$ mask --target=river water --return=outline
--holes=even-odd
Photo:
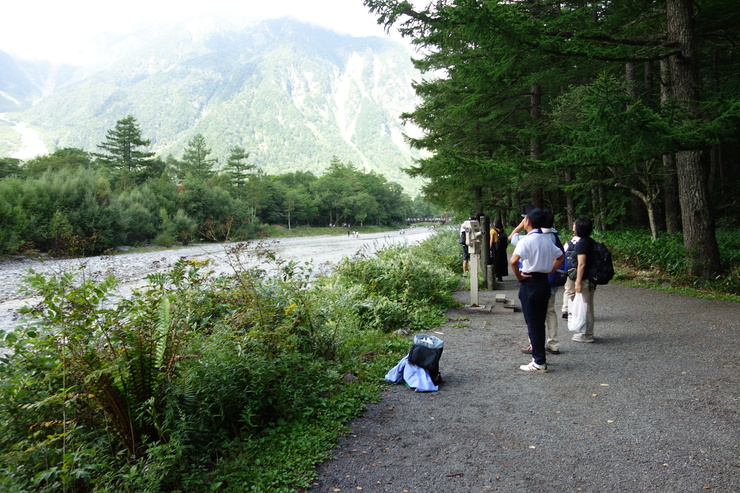
[[[19,294],[19,288],[31,269],[47,276],[56,275],[65,272],[76,272],[78,277],[96,280],[101,280],[112,274],[120,281],[118,294],[123,297],[132,290],[145,284],[147,275],[168,270],[181,258],[192,260],[212,260],[211,268],[218,272],[228,272],[232,268],[229,262],[234,258],[226,253],[237,244],[208,244],[176,249],[120,254],[79,259],[25,259],[0,262],[0,331],[11,330],[20,322],[16,309],[39,301]],[[433,233],[432,229],[417,227],[399,231],[351,236],[344,235],[334,236],[327,235],[264,240],[258,244],[274,253],[278,258],[287,261],[312,262],[314,275],[329,273],[333,266],[346,256],[352,256],[359,253],[372,254],[386,246],[401,244],[413,245],[425,239]],[[261,262],[257,256],[243,256],[246,266],[253,266]],[[248,249],[252,249],[257,243],[248,243]],[[268,271],[269,265],[259,265]]]

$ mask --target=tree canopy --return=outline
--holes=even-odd
[[[129,115],[116,122],[115,126],[107,131],[106,140],[97,146],[106,152],[93,154],[101,164],[113,170],[123,170],[127,176],[143,171],[153,163],[154,152],[145,150],[151,143],[149,139],[144,139],[136,119],[133,115]]]
[[[600,230],[624,224],[648,224],[654,231],[682,227],[689,270],[706,278],[720,271],[718,250],[713,228],[719,204],[728,197],[715,178],[720,174],[737,181],[736,158],[727,151],[736,148],[740,110],[737,55],[740,14],[723,0],[663,0],[618,2],[462,0],[433,2],[421,8],[399,0],[365,0],[365,4],[389,30],[393,25],[419,49],[414,64],[426,75],[414,85],[421,103],[402,117],[423,130],[423,136],[409,139],[412,145],[428,153],[408,171],[429,179],[423,193],[436,204],[513,219],[527,202],[550,208],[569,225],[576,215],[590,215]]]

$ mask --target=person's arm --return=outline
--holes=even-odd
[[[525,228],[525,222],[527,218],[526,217],[522,219],[522,220],[510,234],[508,238],[509,242],[512,242],[512,240],[515,234],[519,234],[521,230]]]
[[[513,253],[510,260],[510,265],[516,279],[520,282],[523,280],[531,277],[531,275],[526,275],[521,273],[519,267],[520,256],[516,253]]]
[[[560,256],[553,261],[553,267],[550,273],[551,274],[553,274],[564,262],[565,256],[566,255],[562,254]]]
[[[578,260],[577,275],[575,282],[575,292],[579,293],[582,292],[581,285],[585,275],[587,257],[586,254],[578,254],[577,257]]]

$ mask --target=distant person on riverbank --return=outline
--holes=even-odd
[[[542,209],[536,208],[529,211],[518,228],[517,235],[522,228],[527,230],[528,234],[518,238],[514,252],[511,257],[510,266],[519,284],[519,297],[532,349],[532,360],[529,364],[520,366],[520,370],[528,372],[547,372],[545,343],[546,339],[545,321],[551,293],[548,276],[564,262],[564,254],[541,229],[545,223],[545,213]]]
[[[593,300],[596,287],[596,283],[591,280],[588,274],[592,260],[592,254],[594,246],[594,241],[591,236],[593,226],[591,220],[585,217],[581,217],[575,220],[575,234],[580,238],[574,248],[578,263],[576,277],[574,284],[574,289],[576,293],[581,293],[584,301],[588,306],[586,319],[587,323],[585,332],[582,334],[575,334],[571,339],[576,342],[589,343],[595,342],[594,335],[594,323],[595,321]]]

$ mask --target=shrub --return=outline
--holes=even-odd
[[[607,243],[612,252],[617,269],[617,279],[625,277],[628,271],[645,271],[652,277],[668,279],[673,285],[686,287],[691,286],[705,290],[734,295],[740,294],[740,232],[731,228],[716,231],[720,251],[723,273],[715,279],[705,280],[690,277],[686,273],[685,251],[682,234],[663,234],[654,242],[649,232],[637,230],[623,231],[613,231],[599,234],[598,239]]]
[[[363,327],[388,331],[392,331],[402,327],[422,328],[432,320],[440,320],[440,316],[453,304],[452,294],[458,286],[458,278],[453,272],[418,254],[417,249],[410,249],[404,246],[392,246],[377,252],[375,257],[361,256],[352,259],[346,258],[336,268],[336,275],[339,281],[346,286],[360,286],[362,297],[355,302]]]
[[[230,275],[210,276],[207,263],[179,261],[169,273],[149,275],[148,285],[113,303],[111,297],[117,282],[111,277],[99,284],[77,279],[72,272],[50,279],[31,273],[26,287],[42,297],[41,304],[23,309],[29,321],[16,331],[5,334],[0,361],[0,426],[0,486],[10,491],[168,491],[228,489],[243,491],[293,491],[308,484],[315,463],[327,457],[346,421],[361,412],[366,401],[377,399],[383,375],[409,348],[409,339],[382,333],[401,324],[421,329],[437,323],[457,285],[457,276],[405,248],[384,250],[376,257],[343,262],[336,275],[315,279],[310,264],[287,263],[256,247],[240,246],[228,251],[234,271]],[[258,256],[260,268],[252,267],[242,255]],[[356,308],[368,302],[373,315],[363,314]]]

